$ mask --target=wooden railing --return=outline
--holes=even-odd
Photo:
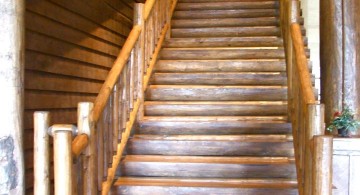
[[[35,170],[35,194],[50,194],[49,181],[49,143],[47,135],[48,128],[54,138],[54,156],[55,194],[61,195],[76,194],[98,194],[99,190],[103,195],[108,194],[115,177],[116,170],[120,162],[134,123],[136,119],[141,119],[143,114],[144,91],[148,84],[162,44],[170,26],[170,20],[176,5],[177,0],[149,0],[144,4],[134,4],[134,25],[121,51],[107,77],[94,103],[88,102],[78,103],[78,118],[77,127],[72,125],[55,125],[49,126],[49,112],[36,112],[34,116],[35,146],[34,164]],[[73,135],[77,135],[72,139]]]
[[[298,187],[300,195],[324,195],[331,194],[332,188],[332,136],[325,136],[324,111],[324,106],[319,103],[316,99],[315,92],[313,87],[301,29],[298,21],[300,17],[300,1],[296,0],[280,0],[280,14],[281,28],[286,55],[287,72],[288,80],[288,105],[289,115],[292,125],[297,173]]]

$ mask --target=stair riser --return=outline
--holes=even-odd
[[[215,134],[221,135],[232,134],[236,135],[241,134],[287,134],[291,133],[290,123],[255,123],[233,122],[170,122],[144,122],[144,121],[139,124],[141,126],[136,131],[140,134],[175,135],[181,134],[185,135],[187,134],[202,135],[206,134],[217,135]]]
[[[131,140],[128,144],[128,152],[131,154],[156,155],[203,155],[210,156],[214,155],[219,156],[223,155],[228,156],[293,156],[293,142],[247,142],[213,141],[168,141],[146,140],[137,140],[135,141]]]
[[[255,165],[233,164],[221,164],[199,163],[173,163],[151,162],[126,162],[121,165],[121,171],[122,175],[126,176],[159,177],[184,177],[207,178],[296,178],[296,173],[295,166],[292,164],[270,165]]]
[[[225,50],[221,49],[205,50],[169,50],[165,49],[160,52],[160,58],[164,60],[207,60],[211,59],[214,60],[218,60],[225,59],[223,60],[234,59],[284,59],[285,57],[283,49],[241,49]]]
[[[159,60],[155,68],[157,72],[259,72],[282,71],[286,71],[285,61],[246,61],[232,60],[234,61],[228,60],[224,61],[218,60],[191,61],[175,61]]]
[[[260,89],[248,88],[193,88],[189,89],[185,88],[149,88],[146,93],[146,99],[154,101],[185,101],[189,100],[194,101],[267,101],[283,101],[287,100],[287,88],[264,88]]]
[[[279,105],[269,106],[271,105],[258,106],[230,105],[145,105],[145,115],[150,116],[261,116],[282,115],[286,115],[287,105]]]
[[[227,18],[247,18],[266,17],[275,17],[279,15],[279,12],[275,9],[251,9],[245,10],[247,9],[239,10],[241,9],[237,10],[207,10],[185,11],[175,11],[173,17],[173,18],[178,19],[206,19]]]
[[[220,37],[198,38],[173,38],[165,41],[162,48],[183,48],[206,47],[283,47],[283,42],[281,38],[268,36],[261,37]]]
[[[216,73],[211,74],[211,73],[192,74],[190,73],[185,74],[173,73],[155,73],[152,77],[151,84],[162,85],[287,85],[286,75],[274,73],[275,74],[253,74],[249,73],[245,74],[227,73],[222,74]]]
[[[178,3],[176,7],[176,10],[216,10],[237,9],[273,9],[278,7],[278,2],[274,1],[267,1],[263,2],[217,2],[197,3]]]
[[[246,19],[242,18],[238,18],[216,19],[199,19],[177,20],[173,20],[172,23],[172,28],[187,28],[216,27],[235,27],[262,26],[278,26],[279,24],[277,18],[273,17],[264,17],[262,18],[248,18]]]
[[[171,33],[174,38],[198,37],[229,37],[233,36],[233,37],[260,36],[280,36],[280,29],[277,27],[217,27],[215,28],[185,28],[173,29],[172,28]]]

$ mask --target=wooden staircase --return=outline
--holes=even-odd
[[[291,129],[287,116],[287,93],[284,50],[279,26],[278,11],[279,2],[274,0],[182,0],[178,4],[172,20],[171,38],[165,41],[145,96],[145,117],[138,122],[138,127],[128,144],[127,153],[118,170],[119,179],[115,183],[112,189],[112,194],[156,195],[169,194],[253,194],[257,195],[268,194],[298,194]]]

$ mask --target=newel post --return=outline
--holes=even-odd
[[[49,140],[48,131],[50,118],[49,116],[49,112],[35,112],[34,115],[34,195],[50,195],[50,168],[49,147]]]
[[[85,150],[81,153],[80,157],[82,158],[82,174],[83,178],[82,193],[89,195],[93,195],[97,194],[97,169],[96,148],[96,141],[94,121],[92,120],[91,115],[93,108],[93,103],[89,102],[80,102],[78,105],[78,135],[85,134],[87,135],[89,140],[88,145]]]
[[[55,195],[72,195],[72,153],[71,149],[72,137],[73,132],[77,129],[72,125],[67,125],[57,124],[49,128],[49,134],[53,136],[54,158],[54,171],[55,191]]]
[[[314,148],[313,157],[312,178],[313,184],[312,191],[311,195],[332,195],[332,169],[333,137],[331,136],[314,136],[313,141]]]
[[[313,171],[312,170],[313,157],[312,154],[313,149],[312,144],[314,136],[320,135],[324,135],[325,131],[324,115],[324,105],[322,104],[308,104],[307,107],[307,117],[306,121],[305,144],[305,155],[304,164],[305,162],[304,169],[304,194],[311,194],[312,186],[313,185],[312,176]]]

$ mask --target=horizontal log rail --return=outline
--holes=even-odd
[[[68,128],[64,130],[58,129],[53,132],[59,132],[58,141],[54,141],[54,151],[58,151],[55,163],[63,173],[64,177],[59,177],[55,189],[55,194],[100,194],[108,194],[114,179],[117,168],[120,162],[135,121],[141,119],[143,115],[144,92],[151,76],[162,44],[170,27],[170,21],[177,2],[176,0],[149,0],[144,4],[134,4],[134,25],[111,69],[94,102],[83,102],[78,105],[77,135],[73,138]],[[49,154],[43,147],[50,146],[43,135],[49,127],[49,114],[41,112],[34,116],[35,133],[39,130],[35,142],[42,145],[37,156]],[[42,158],[35,163],[39,174],[35,174],[35,182],[38,182],[37,189],[44,194],[49,191],[49,159]],[[66,164],[59,164],[61,158],[66,159]],[[40,174],[45,169],[47,175]],[[58,148],[63,144],[67,144],[62,148]],[[35,195],[39,192],[34,189]],[[44,184],[48,187],[40,187]]]
[[[332,137],[328,137],[324,136],[325,132],[324,117],[324,106],[316,101],[316,93],[312,84],[311,76],[305,51],[305,47],[301,31],[301,27],[299,23],[300,13],[300,0],[280,0],[280,24],[284,45],[286,60],[288,83],[288,102],[289,118],[292,125],[293,137],[299,194],[304,195],[312,194],[313,195],[324,195],[331,194],[332,170],[332,143]],[[319,170],[326,167],[325,171]]]

